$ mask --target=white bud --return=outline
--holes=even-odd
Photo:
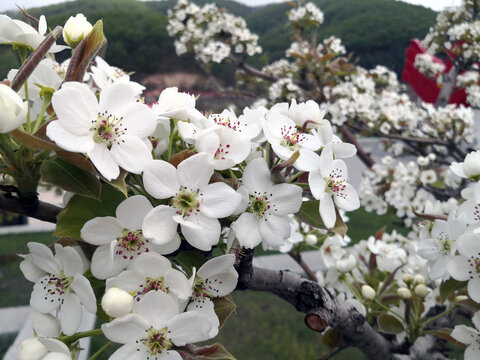
[[[403,281],[407,284],[412,283],[414,280],[413,276],[407,273],[405,273],[402,278]]]
[[[20,348],[17,360],[35,360],[41,358],[46,355],[49,351],[42,343],[35,338],[27,338],[20,344]]]
[[[410,290],[409,289],[404,287],[401,287],[397,289],[397,294],[400,298],[405,299],[410,299],[412,295]]]
[[[363,298],[367,300],[372,300],[375,298],[376,294],[375,290],[372,287],[368,285],[363,285],[361,291]]]
[[[23,101],[19,95],[7,85],[0,84],[0,133],[5,133],[9,132],[13,130],[19,126],[27,120],[27,103]]]
[[[356,261],[353,255],[351,253],[348,258],[346,258],[340,259],[336,261],[336,270],[343,273],[351,271],[355,266],[356,265]]]
[[[91,25],[83,14],[77,14],[75,17],[71,16],[65,24],[63,31],[63,36],[64,40],[70,47],[75,48],[81,40],[89,34],[93,27]]]
[[[465,174],[469,177],[474,176],[480,175],[480,151],[475,151],[466,155],[463,166]]]
[[[422,298],[423,298],[428,295],[429,291],[429,289],[426,285],[422,284],[420,284],[416,286],[414,291],[416,295]]]
[[[468,300],[468,296],[463,295],[459,295],[457,296],[456,296],[455,300],[456,302],[460,302],[463,301]]]
[[[433,153],[429,153],[427,156],[430,161],[434,161],[436,159],[436,155]]]
[[[425,280],[423,276],[421,274],[417,274],[416,276],[415,274],[414,281],[418,284],[425,284]]]
[[[316,235],[312,234],[308,234],[305,238],[305,242],[309,245],[315,245],[317,243],[318,239]]]
[[[109,316],[114,317],[120,317],[130,313],[133,305],[133,298],[127,291],[120,289],[116,287],[112,287],[106,291],[101,301],[102,308]]]

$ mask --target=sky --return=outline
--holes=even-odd
[[[31,7],[37,7],[63,2],[66,0],[0,0],[0,11],[4,11],[9,10],[16,9],[16,4],[26,7],[27,9]],[[406,2],[432,8],[437,11],[442,10],[445,6],[460,5],[461,0],[403,0]],[[237,1],[251,6],[256,5],[261,5],[271,3],[277,3],[285,1],[283,0],[237,0]]]

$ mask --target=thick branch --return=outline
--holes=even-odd
[[[367,167],[371,167],[375,164],[375,160],[367,153],[359,143],[354,135],[348,128],[346,125],[342,125],[341,128],[342,133],[346,140],[354,145],[357,149],[357,154],[362,161]]]
[[[55,223],[57,222],[57,215],[63,210],[62,208],[52,204],[40,201],[36,202],[35,204],[29,203],[23,203],[17,198],[13,197],[9,198],[2,195],[0,195],[0,209],[6,210],[31,217],[44,221]]]
[[[317,283],[306,279],[294,273],[287,271],[278,271],[253,267],[248,258],[241,262],[237,268],[240,276],[237,289],[246,289],[269,292],[275,294],[296,307],[300,311],[306,313],[306,323],[312,330],[323,331],[328,325],[340,333],[345,343],[359,348],[371,359],[385,360],[391,358],[391,344],[368,324],[363,316],[356,311],[352,306],[335,298],[328,290]]]

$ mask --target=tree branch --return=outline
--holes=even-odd
[[[52,204],[40,201],[34,203],[30,202],[26,203],[15,197],[7,197],[3,195],[0,195],[0,209],[8,210],[9,211],[52,223],[57,223],[57,215],[63,210],[62,208]]]
[[[375,164],[375,160],[367,153],[359,143],[356,138],[354,134],[350,131],[346,125],[342,125],[340,128],[342,132],[343,135],[348,142],[354,144],[357,149],[357,154],[362,161],[367,167],[371,167]]]
[[[239,274],[237,289],[246,290],[266,291],[274,294],[293,305],[299,311],[306,313],[305,323],[313,330],[321,332],[329,325],[341,334],[344,342],[349,345],[357,347],[365,353],[370,359],[379,360],[391,359],[391,343],[378,333],[366,322],[364,317],[360,314],[350,305],[335,298],[328,290],[317,283],[306,279],[294,273],[287,271],[278,271],[254,267],[250,264],[253,253],[247,252],[237,266]]]

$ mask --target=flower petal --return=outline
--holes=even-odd
[[[278,246],[283,245],[284,240],[289,237],[291,230],[289,221],[287,216],[278,216],[271,214],[273,215],[267,215],[263,218],[266,220],[260,220],[259,225],[259,229],[262,236],[263,241],[272,246]]]
[[[319,211],[320,215],[324,223],[327,228],[331,228],[335,225],[336,217],[335,207],[332,199],[332,195],[326,194],[321,200],[320,198]]]
[[[335,198],[335,204],[341,209],[345,211],[352,211],[358,209],[360,206],[359,198],[357,193],[353,186],[347,183],[344,183],[341,190],[336,194]]]
[[[240,204],[241,200],[241,196],[231,187],[224,183],[216,182],[204,187],[201,191],[203,200],[200,204],[200,209],[201,213],[211,218],[224,218],[230,216]]]
[[[122,168],[132,173],[137,174],[142,173],[147,163],[153,160],[151,151],[141,139],[137,137],[124,135],[118,143],[114,143],[111,148],[110,153],[116,164],[117,164]]]
[[[82,274],[87,270],[84,268],[84,264],[81,257],[79,253],[71,247],[63,247],[59,244],[55,244],[55,250],[56,254],[55,257],[60,263],[64,273],[66,276],[70,277],[76,274]]]
[[[163,245],[172,241],[177,231],[178,224],[172,218],[177,214],[175,209],[165,205],[159,205],[148,212],[144,219],[142,226],[143,235],[148,239],[152,240],[153,243]]]
[[[133,312],[146,319],[148,319],[149,324],[155,328],[158,329],[165,327],[168,321],[179,313],[179,305],[168,295],[161,291],[151,291],[146,294],[143,297],[138,303],[134,303]]]
[[[246,248],[252,249],[262,242],[262,237],[259,228],[259,221],[254,214],[250,213],[244,213],[232,224],[232,228],[234,229],[236,237],[238,240],[240,245]]]
[[[250,194],[254,194],[255,191],[260,192],[265,192],[269,191],[273,184],[267,164],[263,158],[258,158],[249,162],[245,169],[243,173],[242,182],[243,186],[245,186]]]
[[[478,336],[478,332],[474,329],[470,327],[463,325],[456,325],[454,329],[451,334],[452,337],[458,341],[464,344],[468,345],[475,341],[475,337]]]
[[[209,183],[210,179],[214,172],[214,170],[208,159],[209,159],[209,155],[205,153],[201,153],[193,156],[183,161],[178,165],[177,170],[177,175],[179,184],[184,186],[192,190],[201,189]]]
[[[102,143],[95,143],[95,145],[91,151],[87,152],[87,155],[96,168],[100,173],[103,177],[109,181],[115,179],[119,176],[120,172],[119,167],[112,156],[106,145]]]
[[[82,316],[82,309],[80,300],[75,294],[71,294],[71,293],[66,295],[61,306],[59,316],[60,324],[61,322],[62,332],[69,336],[74,334],[78,328],[80,324]]]
[[[469,271],[469,267],[466,256],[458,255],[452,258],[449,262],[447,266],[447,269],[450,275],[455,279],[461,281],[465,281],[469,279],[470,277]]]
[[[478,303],[480,303],[480,278],[472,278],[468,283],[467,290],[468,288],[468,294],[471,298],[473,300]]]
[[[124,225],[120,221],[113,217],[108,216],[106,217],[97,217],[86,222],[82,228],[80,234],[82,239],[88,243],[99,246],[104,245],[110,244],[112,240],[119,238],[121,236],[124,229]]]
[[[96,299],[94,292],[90,283],[85,276],[78,274],[74,276],[71,286],[72,291],[73,290],[87,310],[88,311],[95,314],[97,310]]]
[[[274,185],[272,189],[270,189],[271,193],[269,200],[271,203],[275,205],[275,215],[279,216],[292,214],[298,212],[301,206],[302,202],[302,188],[296,185],[284,183],[282,184]]]
[[[60,147],[65,150],[72,152],[76,152],[87,153],[92,150],[95,145],[93,137],[90,133],[83,135],[77,135],[72,133],[63,126],[58,120],[54,120],[48,124],[47,128],[46,135]]]
[[[190,311],[177,315],[168,322],[167,327],[169,331],[169,337],[174,344],[178,346],[182,346],[188,343],[192,343],[207,340],[209,339],[209,334],[213,325],[201,311]]]
[[[118,275],[131,261],[126,259],[120,256],[112,254],[112,249],[110,245],[102,245],[97,248],[92,256],[91,269],[92,274],[98,279],[106,279],[110,277]]]
[[[123,224],[124,228],[131,230],[140,230],[142,226],[143,220],[148,212],[153,209],[153,207],[145,196],[141,195],[136,195],[127,199],[120,203],[116,210],[116,216],[119,221]]]
[[[146,190],[149,194],[158,199],[165,199],[174,196],[180,188],[180,186],[177,180],[177,171],[174,166],[167,162],[162,160],[154,160],[145,165],[143,176],[143,182]]]
[[[181,230],[189,244],[202,251],[209,251],[211,247],[219,242],[221,229],[220,224],[218,220],[209,218],[200,213],[187,217],[189,218],[182,218],[179,216],[174,217],[181,225]]]
[[[112,341],[117,343],[126,344],[132,341],[138,340],[144,337],[146,328],[147,330],[150,326],[147,320],[136,314],[128,314],[120,318],[117,318],[111,322],[102,325],[101,328],[106,338]]]
[[[167,270],[171,269],[171,264],[169,260],[165,257],[159,254],[150,252],[142,254],[135,259],[132,265],[132,268],[140,272],[146,276],[153,278],[157,278],[164,275],[167,271]]]

